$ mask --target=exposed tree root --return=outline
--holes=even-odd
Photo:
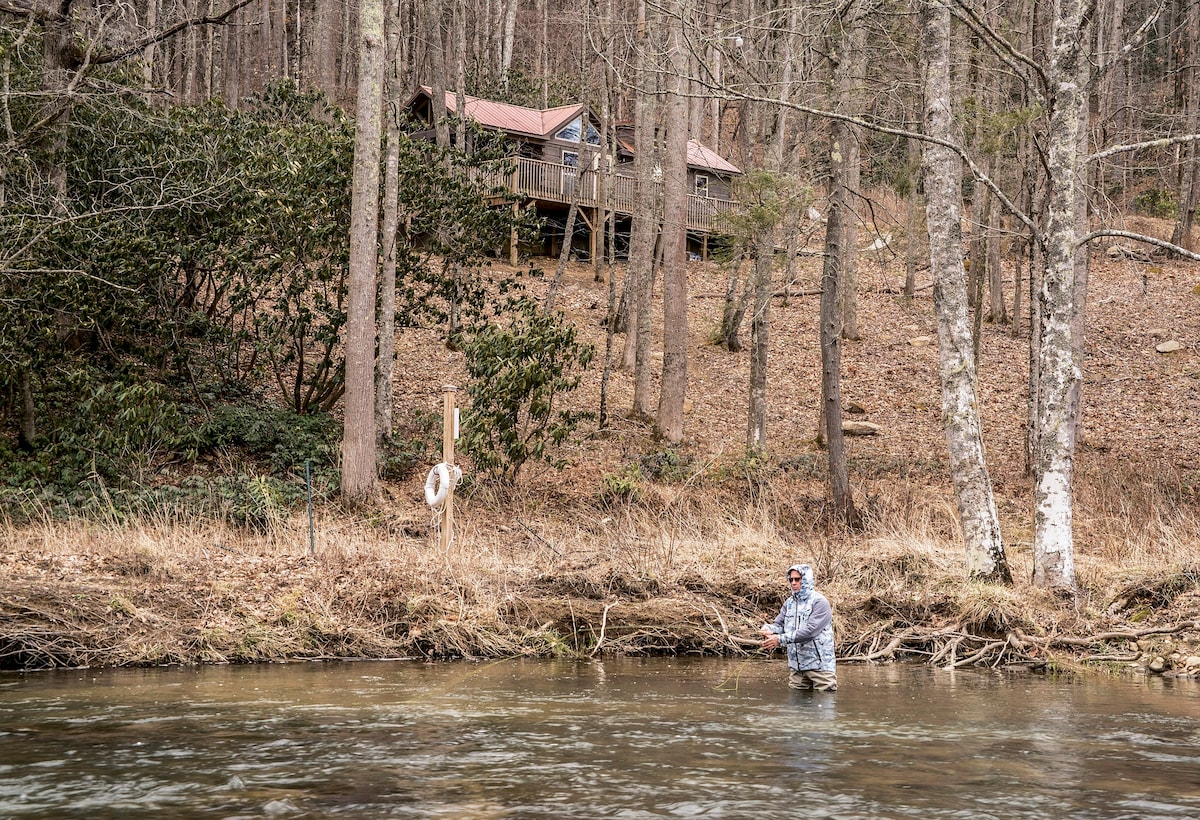
[[[910,628],[896,634],[888,634],[884,628],[879,628],[844,647],[842,659],[847,662],[870,662],[882,660],[916,660],[946,668],[960,668],[969,666],[1042,668],[1053,661],[1062,664],[1132,662],[1143,655],[1137,651],[1098,651],[1110,643],[1125,644],[1153,636],[1175,635],[1200,628],[1200,623],[1189,620],[1185,622],[1133,630],[1109,631],[1087,635],[1065,635],[1031,636],[1018,629],[1013,629],[1001,637],[973,634],[956,625],[945,628]],[[1094,650],[1089,654],[1078,654],[1083,649]],[[1056,655],[1054,650],[1070,650]]]

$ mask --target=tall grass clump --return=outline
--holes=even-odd
[[[1089,553],[1112,564],[1127,567],[1144,567],[1195,561],[1195,543],[1200,542],[1200,514],[1196,505],[1200,498],[1200,473],[1182,471],[1172,465],[1137,465],[1107,461],[1086,472],[1081,472],[1075,482],[1077,502],[1077,539]]]

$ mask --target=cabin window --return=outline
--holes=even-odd
[[[568,142],[579,142],[584,121],[582,116],[578,117],[555,134],[556,139]],[[598,130],[588,121],[585,142],[590,145],[600,145],[600,136]]]
[[[579,154],[576,152],[563,150],[562,155],[562,164],[564,167],[562,173],[562,192],[564,196],[570,196],[573,194],[578,173],[579,161]]]
[[[695,195],[702,197],[709,197],[709,177],[706,175],[701,175],[697,174],[695,178],[694,191]]]

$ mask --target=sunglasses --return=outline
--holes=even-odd
[[[792,583],[798,582],[802,581],[802,576],[789,576],[787,580]]]

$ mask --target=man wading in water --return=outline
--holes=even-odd
[[[815,590],[812,569],[808,564],[798,564],[789,568],[787,576],[791,592],[774,621],[761,627],[766,637],[761,644],[764,649],[770,651],[782,646],[786,647],[790,670],[789,687],[802,690],[836,691],[837,686],[831,606],[825,596]]]

